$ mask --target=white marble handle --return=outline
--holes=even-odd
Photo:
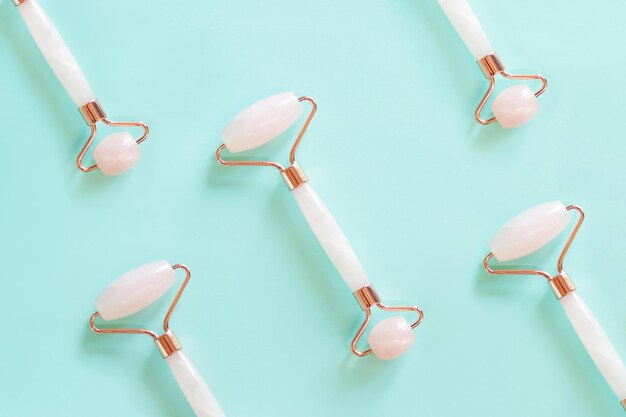
[[[600,324],[582,298],[574,291],[561,298],[561,303],[570,320],[573,327],[597,367],[620,401],[626,400],[626,367]]]
[[[224,412],[197,369],[182,350],[180,350],[165,358],[177,382],[197,417],[224,417]]]
[[[467,0],[438,0],[440,5],[453,26],[461,38],[476,60],[478,60],[492,53],[493,49],[478,19],[472,9]]]
[[[370,283],[359,261],[350,244],[333,217],[317,194],[308,182],[296,187],[292,192],[298,204],[311,228],[328,256],[342,277],[353,292]]]
[[[37,0],[27,0],[17,7],[34,39],[52,69],[74,102],[79,108],[91,101],[95,100],[95,96],[71,52],[59,33]]]

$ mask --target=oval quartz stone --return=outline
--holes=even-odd
[[[493,114],[500,125],[504,128],[514,128],[522,126],[535,116],[538,111],[539,107],[537,98],[527,85],[516,85],[503,90],[495,99],[491,107]]]
[[[175,282],[175,273],[170,264],[164,260],[145,264],[125,273],[113,282],[101,293],[96,302],[97,309],[104,320],[112,320],[129,316],[145,308],[161,297]]]
[[[553,201],[536,206],[523,212],[509,221],[495,234],[490,243],[491,250],[498,261],[507,261],[523,257],[541,248],[562,232],[569,222],[570,218],[569,213],[564,205],[559,201]]]
[[[409,323],[402,317],[392,317],[378,323],[369,334],[367,339],[372,351],[377,358],[383,360],[390,360],[398,358],[408,351],[414,342],[415,336]]]
[[[94,159],[99,169],[104,175],[111,176],[122,174],[132,168],[140,158],[140,150],[134,138],[127,132],[118,132],[108,136],[98,143],[93,153]]]
[[[285,131],[298,119],[302,111],[302,107],[297,97],[292,92],[286,92],[268,97],[247,108],[237,115],[224,129],[222,133],[222,139],[228,150],[234,153],[249,150],[260,146],[270,141]]]

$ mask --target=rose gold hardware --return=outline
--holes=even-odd
[[[626,399],[625,399],[621,401],[621,405],[622,405],[625,411],[626,411]]]
[[[396,312],[399,311],[415,311],[418,315],[418,319],[410,327],[414,329],[423,322],[424,315],[423,311],[416,306],[388,306],[382,303],[381,299],[375,289],[371,285],[367,285],[352,293],[361,308],[365,313],[365,318],[363,322],[352,341],[351,346],[352,351],[356,356],[361,357],[371,354],[372,352],[371,347],[364,351],[361,351],[356,347],[362,337],[372,317],[371,307],[375,306],[384,311]]]
[[[300,185],[308,180],[308,178],[302,169],[297,162],[293,162],[293,164],[288,167],[281,172],[281,174],[290,191],[294,190],[296,188]]]
[[[291,191],[308,180],[308,179],[296,161],[296,151],[307,129],[317,110],[317,105],[314,99],[306,96],[298,98],[299,102],[308,101],[313,106],[291,149],[289,157],[290,161],[290,165],[286,168],[277,162],[252,160],[253,161],[231,160],[226,160],[222,158],[222,153],[227,146],[223,144],[217,148],[216,157],[219,163],[228,166],[266,166],[273,167],[279,170],[289,189]]]
[[[494,53],[484,57],[477,61],[478,64],[487,79],[488,79],[503,71],[504,71],[504,67],[498,56]]]
[[[180,269],[185,271],[186,276],[171,304],[164,318],[163,323],[164,334],[159,335],[153,331],[145,329],[129,328],[100,328],[95,325],[95,320],[101,314],[97,312],[90,317],[90,326],[93,331],[100,334],[142,334],[150,336],[155,342],[161,354],[164,358],[181,349],[181,345],[176,337],[171,331],[169,327],[169,321],[178,302],[190,279],[191,275],[189,268],[182,264],[177,264],[171,267],[175,270]]]
[[[17,7],[24,3],[27,0],[12,0],[13,4]]]
[[[86,123],[90,126],[96,124],[97,122],[106,118],[106,113],[98,101],[95,100],[90,102],[79,108],[79,111],[83,117]]]
[[[483,73],[489,82],[489,86],[481,101],[477,107],[474,114],[476,119],[480,124],[485,125],[493,123],[496,119],[494,116],[486,120],[481,117],[481,112],[487,103],[493,92],[495,87],[495,76],[499,74],[506,78],[518,80],[521,79],[527,79],[538,80],[542,82],[542,87],[534,94],[537,98],[545,91],[548,86],[547,78],[539,74],[511,74],[506,71],[504,66],[497,55],[494,53],[486,56],[477,61],[477,62]]]
[[[557,299],[561,299],[566,295],[576,290],[575,286],[567,274],[563,271],[549,281],[549,284],[555,295]]]
[[[565,272],[563,268],[564,259],[568,252],[572,243],[585,219],[585,213],[579,206],[571,205],[565,208],[569,211],[576,210],[579,214],[579,219],[568,239],[559,257],[557,264],[557,275],[553,276],[547,272],[539,270],[505,270],[493,269],[489,266],[489,262],[493,256],[492,251],[486,256],[483,262],[484,269],[490,274],[501,275],[537,275],[542,276],[547,279],[548,283],[558,299],[575,290],[575,286],[569,277]]]
[[[115,122],[108,119],[105,112],[98,101],[94,100],[86,104],[78,109],[91,131],[90,135],[78,156],[76,160],[76,164],[79,169],[84,172],[89,172],[95,170],[97,167],[97,163],[90,166],[84,166],[82,161],[93,142],[97,133],[97,122],[101,121],[109,126],[116,127],[140,127],[144,130],[144,134],[135,142],[139,145],[148,138],[149,132],[149,127],[144,123],[139,121],[133,122]]]
[[[380,297],[374,288],[370,285],[367,285],[352,293],[354,297],[363,311],[365,311],[375,305],[381,301]]]
[[[167,358],[177,351],[181,350],[182,346],[177,338],[171,330],[168,331],[154,340],[157,347],[163,358]]]

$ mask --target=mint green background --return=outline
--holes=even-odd
[[[87,134],[84,122],[44,61],[10,1],[0,0],[0,191],[0,257],[3,263],[0,358],[0,414],[8,416],[189,416],[193,415],[148,337],[97,336],[86,326],[97,295],[113,278],[139,264],[161,258],[189,265],[194,275],[171,324],[230,417],[409,416],[432,417],[622,416],[621,408],[587,356],[546,284],[536,277],[487,277],[481,265],[491,235],[511,216],[537,203],[555,199],[582,205],[589,216],[567,260],[567,269],[621,353],[626,356],[626,275],[622,270],[626,231],[623,157],[625,152],[623,21],[626,3],[614,1],[586,2],[473,0],[473,6],[510,71],[541,71],[551,82],[535,121],[516,131],[505,131],[497,126],[479,127],[471,117],[486,81],[434,0],[335,1],[233,0],[158,2],[145,0],[95,2],[41,1],[74,52],[111,119],[142,119],[151,125],[152,135],[142,148],[142,160],[131,173],[115,178],[77,172],[73,161]],[[352,357],[348,347],[362,314],[322,251],[277,174],[269,169],[225,169],[212,158],[222,128],[237,112],[258,99],[284,90],[315,97],[320,108],[298,155],[302,165],[349,238],[385,301],[417,303],[427,314],[411,353],[392,363]],[[524,262],[553,270],[559,243]],[[157,327],[165,302],[127,321]],[[283,145],[259,151],[262,156],[285,155],[295,129],[284,135]]]

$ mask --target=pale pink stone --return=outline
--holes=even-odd
[[[132,168],[140,158],[140,149],[133,137],[127,132],[119,132],[110,135],[98,143],[93,153],[94,159],[100,170],[104,175],[111,176],[122,174]]]
[[[516,128],[526,123],[535,116],[539,108],[538,102],[537,98],[527,85],[516,85],[503,90],[494,100],[491,108],[496,119],[503,128]]]
[[[372,351],[378,359],[385,360],[389,360],[397,358],[401,356],[408,351],[414,342],[415,338],[411,327],[403,317],[393,317],[382,321],[375,326],[369,334],[367,339]]]

